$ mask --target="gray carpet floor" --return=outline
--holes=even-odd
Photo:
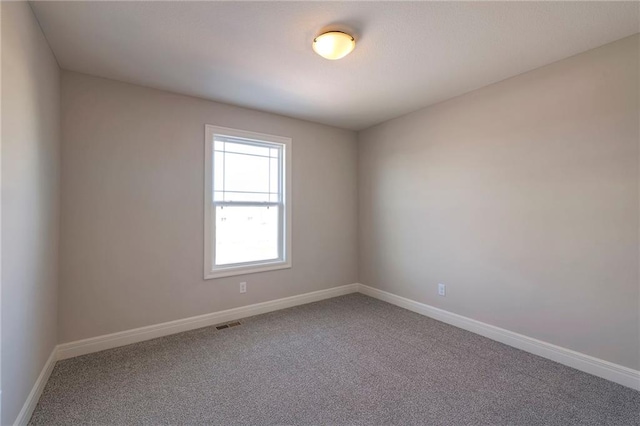
[[[413,425],[640,425],[640,393],[380,301],[358,293],[241,320],[242,325],[222,330],[209,327],[58,362],[31,419],[30,425],[179,425],[204,424],[227,425],[375,425],[390,424]]]

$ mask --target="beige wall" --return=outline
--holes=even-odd
[[[356,186],[357,146],[355,133],[276,115],[221,104],[65,71],[62,78],[63,172],[59,339],[61,343],[347,284],[357,282],[357,190]],[[291,269],[203,281],[203,238],[204,124],[210,124],[289,137],[293,138],[293,265]],[[247,294],[239,294],[239,281],[248,282]]]
[[[382,124],[359,133],[360,282],[443,309],[632,368],[640,370],[638,245],[639,195],[639,101],[638,36],[633,36]],[[447,283],[447,297],[437,297],[437,282]]]
[[[55,60],[27,2],[1,2],[2,14],[2,165],[2,295],[1,318],[2,330],[1,374],[2,394],[2,424],[13,424],[44,365],[57,342],[57,263],[58,259],[60,131],[59,69]]]

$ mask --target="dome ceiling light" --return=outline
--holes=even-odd
[[[339,31],[330,31],[317,36],[313,41],[313,49],[316,53],[325,58],[331,60],[341,59],[350,53],[355,47],[355,41],[354,37],[346,33]]]

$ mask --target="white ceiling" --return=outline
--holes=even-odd
[[[635,2],[217,2],[32,2],[33,9],[62,68],[94,75],[282,114],[345,128],[357,130],[639,32],[640,4]],[[326,61],[311,50],[312,39],[323,29],[350,30],[356,38],[357,46],[353,53],[340,61]]]

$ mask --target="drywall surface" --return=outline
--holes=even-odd
[[[2,377],[2,424],[13,424],[36,380],[57,342],[57,295],[59,215],[60,117],[60,73],[55,59],[28,4],[24,2],[2,2],[2,98],[2,286],[1,305],[2,343],[1,363]]]
[[[353,283],[357,281],[357,142],[356,133],[317,124],[71,72],[64,72],[62,79],[62,124],[63,134],[62,205],[59,339],[61,343]],[[291,137],[293,158],[293,221],[292,268],[282,270],[209,280],[203,280],[204,150],[205,124]],[[247,293],[239,294],[240,281],[247,281]]]
[[[640,321],[638,261],[639,190],[639,36],[633,36],[384,123],[359,133],[359,282],[408,298],[635,369],[640,369]],[[447,284],[446,298],[437,296],[437,283]]]

